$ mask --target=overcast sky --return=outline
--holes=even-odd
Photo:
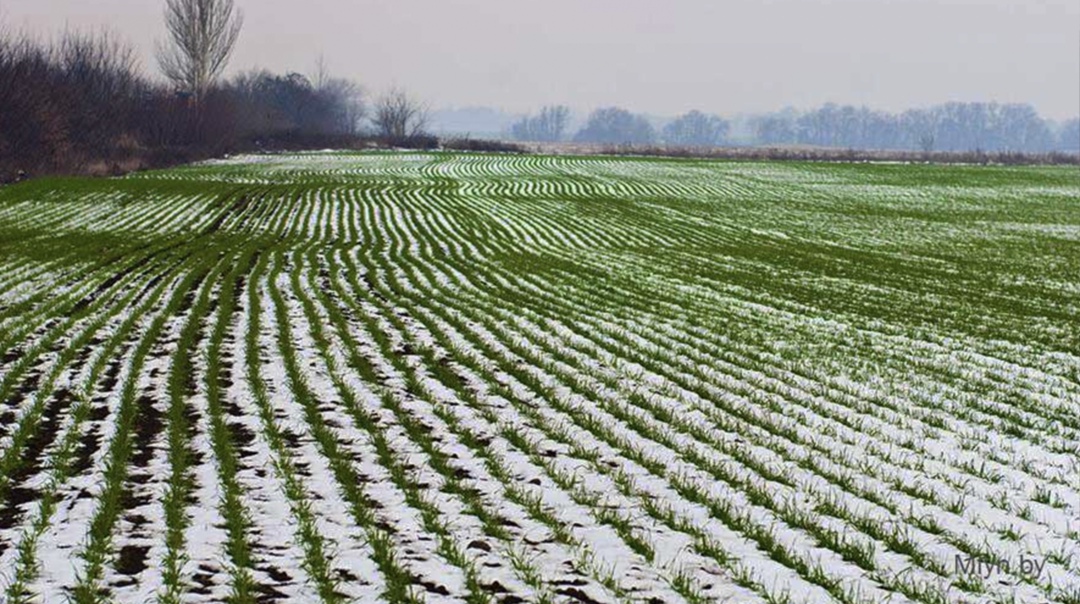
[[[487,105],[521,113],[546,103],[566,103],[580,109],[617,104],[638,111],[669,115],[696,108],[723,114],[772,111],[789,105],[804,108],[831,101],[894,110],[952,100],[1030,102],[1045,116],[1059,119],[1080,114],[1080,0],[237,0],[247,22],[230,70],[261,67],[310,73],[319,54],[324,54],[334,72],[357,79],[373,92],[397,83],[439,106]],[[130,39],[142,53],[144,68],[154,71],[153,44],[164,36],[159,0],[0,0],[0,17],[10,29],[49,32],[65,28],[108,26]]]

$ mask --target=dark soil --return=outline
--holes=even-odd
[[[143,394],[136,402],[138,408],[135,429],[135,449],[131,460],[134,467],[144,468],[148,465],[153,456],[152,444],[156,438],[164,429],[163,414],[158,409],[152,396]]]
[[[3,501],[3,505],[0,509],[0,528],[10,528],[22,517],[24,505],[36,500],[38,495],[37,491],[23,486],[25,482],[39,472],[43,466],[46,449],[55,441],[61,419],[70,408],[74,400],[73,393],[66,389],[61,389],[52,396],[46,404],[36,430],[26,443],[21,461],[10,475],[3,479],[4,484],[11,485],[8,489],[0,490],[0,497]]]
[[[146,570],[147,566],[147,558],[149,550],[149,546],[139,546],[129,545],[121,548],[115,568],[119,574],[132,577],[137,576]]]

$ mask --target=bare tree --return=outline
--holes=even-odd
[[[1067,121],[1060,126],[1059,133],[1059,140],[1058,147],[1059,151],[1075,153],[1080,153],[1080,116]]]
[[[423,135],[429,125],[429,111],[426,105],[414,99],[402,90],[396,88],[381,97],[376,101],[372,121],[379,135],[391,139],[406,139]]]
[[[135,148],[134,117],[144,85],[138,73],[132,49],[107,32],[96,34],[67,31],[54,43],[46,43],[30,37],[0,38],[0,173],[14,169],[35,171],[80,170],[93,162],[113,161]]]
[[[322,100],[330,121],[329,130],[337,134],[356,135],[360,130],[366,112],[363,89],[354,81],[334,76],[324,55],[320,54],[315,63],[315,68],[310,80],[316,94]]]
[[[613,107],[595,110],[590,116],[586,124],[575,136],[575,142],[601,143],[617,145],[624,144],[653,144],[656,139],[656,132],[650,123],[645,117],[633,114],[624,109]]]
[[[570,110],[567,106],[547,106],[543,108],[538,116],[526,116],[511,127],[511,133],[517,140],[524,141],[547,142],[557,142],[564,138],[569,122]]]
[[[337,134],[355,135],[359,133],[366,112],[363,89],[353,81],[342,78],[329,77],[318,90],[319,96],[327,101],[332,113],[333,129]]]
[[[920,134],[918,141],[920,149],[926,154],[932,153],[934,150],[936,139],[935,135],[931,132],[927,132],[921,135]]]
[[[68,32],[64,34],[56,51],[59,70],[70,93],[66,109],[69,126],[69,139],[87,149],[105,147],[128,126],[140,85],[137,62],[133,48],[107,31],[99,34]]]
[[[665,127],[663,133],[665,142],[671,145],[684,146],[714,147],[722,145],[726,138],[730,129],[730,124],[725,120],[716,116],[711,116],[695,110],[679,117]]]
[[[316,60],[315,69],[310,79],[315,89],[321,91],[326,87],[332,77],[330,71],[329,66],[324,54],[320,54]]]
[[[165,18],[170,40],[169,44],[159,47],[158,60],[164,75],[175,84],[193,95],[197,102],[204,97],[225,67],[236,45],[243,23],[242,14],[234,8],[234,0],[166,0]]]

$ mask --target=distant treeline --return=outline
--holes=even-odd
[[[520,147],[491,141],[460,140],[442,141],[428,134],[429,116],[426,106],[398,89],[373,100],[370,113],[358,84],[330,76],[322,62],[312,76],[253,71],[225,80],[210,79],[190,86],[158,83],[141,73],[131,47],[109,34],[66,33],[51,43],[24,36],[7,36],[0,30],[0,182],[46,173],[121,173],[136,169],[160,167],[227,153],[257,150],[366,147],[372,144],[447,149],[517,151]],[[617,107],[595,110],[575,135],[570,133],[571,111],[563,106],[550,106],[512,126],[511,139],[534,142],[572,142],[610,146],[712,148],[738,145],[930,152],[1015,154],[1080,153],[1080,118],[1058,125],[1041,118],[1031,106],[987,103],[953,103],[895,114],[832,104],[804,113],[789,111],[742,120],[735,126],[725,118],[696,111],[662,123]],[[223,10],[232,11],[230,3],[222,2]]]
[[[752,122],[757,144],[766,145],[808,145],[838,148],[960,152],[978,151],[996,152],[1044,153],[1053,151],[1080,152],[1080,117],[1059,125],[1041,118],[1032,106],[1024,104],[968,103],[953,102],[924,109],[913,109],[898,114],[853,107],[830,104],[806,113],[791,111],[757,118]]]
[[[888,162],[980,165],[1065,165],[1080,166],[1080,154],[1057,151],[1041,153],[1001,151],[927,151],[883,150],[819,147],[769,147],[765,146],[723,147],[697,147],[658,145],[601,145],[562,143],[557,145],[557,152],[590,155],[594,154],[607,155],[728,160],[856,163]],[[544,148],[550,144],[541,144],[534,150],[539,152],[552,151]]]
[[[525,117],[512,127],[511,134],[518,141],[547,142],[567,141],[611,145],[659,145],[691,147],[750,146],[807,146],[845,149],[964,153],[969,152],[1042,154],[1053,152],[1080,153],[1080,117],[1058,125],[1042,118],[1031,105],[987,103],[949,103],[925,109],[914,109],[897,114],[856,107],[830,104],[808,112],[790,111],[748,118],[743,125],[748,132],[737,139],[732,136],[733,124],[721,117],[693,111],[657,127],[655,120],[615,107],[595,110],[576,134],[569,134],[570,112],[565,106],[547,107],[537,115]]]

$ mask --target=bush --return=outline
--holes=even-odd
[[[95,161],[111,160],[131,146],[129,137],[135,105],[145,87],[135,71],[132,51],[106,34],[95,36],[67,33],[54,45],[42,45],[26,37],[8,41],[0,41],[0,172],[30,171],[39,172],[81,168]]]
[[[370,139],[376,146],[384,148],[419,150],[437,150],[441,144],[437,136],[425,134],[419,134],[414,136],[396,137],[377,136]]]
[[[442,147],[447,150],[475,152],[513,153],[524,154],[528,152],[523,146],[512,143],[494,140],[474,139],[466,137],[464,138],[455,138],[442,141]]]

